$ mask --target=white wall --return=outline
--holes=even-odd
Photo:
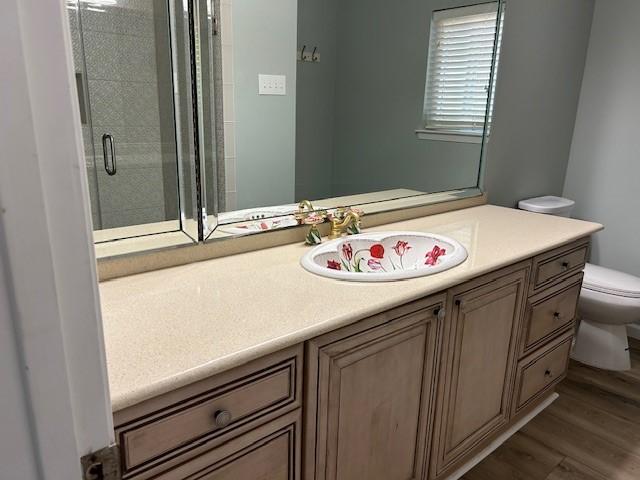
[[[0,363],[0,412],[0,479],[36,480],[76,479],[80,477],[79,457],[108,445],[113,441],[113,425],[107,382],[90,214],[87,174],[84,162],[78,103],[73,76],[71,40],[64,3],[33,0],[4,0],[0,20],[0,140],[3,150],[0,166]],[[15,418],[5,423],[5,414]],[[16,448],[25,451],[13,455]]]
[[[35,479],[39,477],[38,464],[34,455],[34,447],[29,418],[30,414],[28,402],[22,375],[22,367],[18,350],[15,328],[12,321],[13,313],[11,308],[9,287],[6,281],[3,260],[4,245],[0,244],[0,383],[1,387],[0,400],[0,422],[2,433],[0,437],[0,477],[8,479]],[[3,236],[0,222],[0,241]]]
[[[485,183],[490,203],[513,207],[519,199],[546,194],[561,194],[569,155],[593,11],[593,0],[507,0],[503,39],[495,101],[495,121],[488,151]]]
[[[577,201],[575,213],[577,217],[603,223],[606,229],[596,236],[593,243],[592,262],[633,274],[640,275],[640,152],[640,4],[637,0],[619,0],[615,2],[597,0],[571,152],[564,190],[564,195]]]

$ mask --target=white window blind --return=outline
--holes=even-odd
[[[426,129],[462,133],[481,134],[484,126],[496,31],[498,12],[498,1],[470,6],[450,9],[435,12],[432,19],[424,107],[424,120]],[[490,104],[490,116],[493,110]]]

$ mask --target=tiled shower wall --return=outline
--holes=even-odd
[[[167,4],[166,0],[119,0],[116,6],[105,5],[96,9],[82,9],[81,17],[84,46],[90,119],[93,127],[93,148],[91,144],[88,124],[83,126],[94,221],[94,228],[109,228],[175,219],[178,215],[176,155]],[[117,175],[108,177],[103,167],[102,136],[105,132],[114,136],[117,161]],[[71,20],[76,72],[82,72],[79,25]]]
[[[224,131],[225,161],[226,187],[226,211],[232,211],[237,209],[236,164],[235,132],[236,122],[234,103],[233,39],[232,8],[232,0],[221,0],[221,35],[222,57],[223,87],[223,109]]]

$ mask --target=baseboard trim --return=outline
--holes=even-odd
[[[499,447],[514,434],[545,409],[560,396],[554,392],[529,413],[523,417],[481,451],[464,465],[447,477],[445,480],[456,480],[460,478],[483,460]]]

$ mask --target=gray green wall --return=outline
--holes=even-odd
[[[473,144],[418,139],[414,131],[422,126],[425,81],[431,16],[434,10],[470,4],[467,0],[398,0],[391,3],[387,0],[351,0],[341,3],[338,24],[338,42],[335,111],[334,181],[336,195],[394,188],[409,188],[429,192],[476,186],[481,145]]]
[[[640,3],[636,0],[618,0],[613,8],[610,1],[597,0],[570,157],[564,189],[564,195],[576,201],[575,216],[603,223],[606,229],[594,237],[591,260],[598,264],[640,276],[640,255],[637,250],[640,243],[640,196],[637,191],[640,180],[640,122],[637,115],[640,110],[640,56],[638,52],[640,45]]]
[[[298,198],[314,198],[395,188],[410,188],[426,191],[437,191],[476,185],[480,145],[417,139],[415,129],[421,128],[430,23],[433,10],[469,4],[460,0],[402,0],[393,4],[393,9],[385,0],[351,0],[347,2],[307,0],[300,0],[298,16],[298,46],[318,46],[321,54],[321,63],[298,63],[298,80],[296,150],[296,194]]]
[[[338,0],[298,0],[298,49],[304,45],[311,53],[316,46],[320,54],[320,63],[297,62],[296,131],[295,194],[297,200],[323,198],[332,196],[334,132],[335,114],[335,87],[336,73]]]
[[[236,0],[233,4],[233,53],[234,59],[235,111],[237,207],[242,208],[290,203],[294,201],[295,157],[296,43],[297,0]],[[258,77],[259,73],[286,75],[286,96],[258,96]]]
[[[495,102],[495,121],[488,150],[485,184],[490,203],[514,207],[520,199],[547,194],[561,195],[569,155],[592,18],[593,0],[509,0],[507,4],[500,66]]]

